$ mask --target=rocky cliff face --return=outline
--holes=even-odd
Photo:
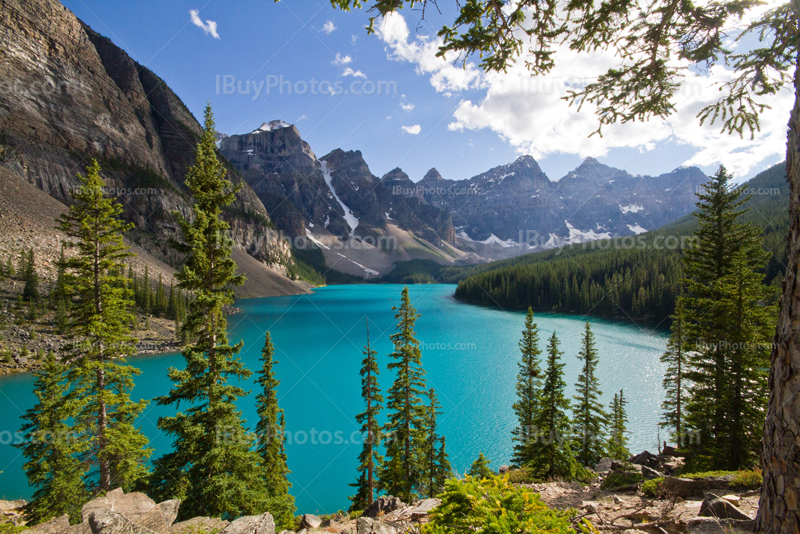
[[[78,182],[76,176],[93,157],[99,160],[108,186],[125,207],[124,216],[137,224],[132,239],[157,256],[174,265],[178,259],[166,242],[178,232],[171,213],[176,211],[188,216],[192,202],[190,194],[182,185],[186,170],[193,163],[193,151],[202,128],[178,97],[157,75],[137,63],[109,40],[95,32],[55,0],[5,0],[0,13],[0,78],[5,87],[0,93],[0,160],[3,166],[64,203],[72,202],[71,192]],[[259,259],[277,268],[291,261],[289,247],[272,226],[266,209],[251,188],[245,185],[226,214],[237,244]],[[235,184],[244,182],[232,168],[229,176]]]
[[[251,186],[266,207],[278,227],[292,237],[305,236],[307,230],[313,233],[324,231],[344,239],[353,235],[376,238],[386,235],[387,223],[394,221],[398,226],[435,245],[442,241],[454,244],[455,233],[450,216],[445,210],[429,205],[421,195],[414,193],[414,184],[399,168],[380,179],[373,175],[359,151],[346,152],[338,149],[318,159],[295,127],[279,121],[272,121],[248,134],[220,137],[220,150]]]

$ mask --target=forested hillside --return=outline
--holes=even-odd
[[[684,249],[692,244],[691,234],[697,227],[696,217],[689,215],[656,231],[637,236],[586,243],[469,268],[449,267],[429,274],[440,282],[458,282],[455,297],[469,303],[519,309],[532,306],[535,310],[576,313],[646,322],[663,326],[673,311],[681,277],[680,257]],[[788,185],[785,181],[785,169],[783,162],[759,174],[745,185],[751,196],[742,219],[761,228],[765,247],[771,254],[764,281],[769,284],[780,284],[786,263],[786,236],[788,232]]]

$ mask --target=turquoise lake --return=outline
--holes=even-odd
[[[399,305],[401,285],[355,285],[323,287],[311,295],[244,300],[236,303],[242,312],[228,318],[231,342],[244,340],[242,359],[250,369],[256,370],[265,331],[271,331],[278,361],[279,402],[286,414],[290,479],[300,513],[328,513],[347,508],[360,446],[349,442],[357,427],[354,417],[361,409],[359,368],[366,339],[365,321],[369,317],[371,340],[384,369],[391,346],[389,335],[395,331],[393,305]],[[429,384],[437,390],[444,411],[439,421],[453,468],[462,474],[481,451],[491,460],[494,469],[509,462],[512,448],[510,433],[515,423],[512,408],[519,353],[518,344],[525,314],[466,305],[453,299],[454,285],[420,285],[409,287],[412,302],[421,315],[416,328]],[[598,372],[606,406],[615,392],[624,389],[628,404],[631,451],[657,448],[663,366],[658,360],[666,345],[666,332],[590,318],[600,356]],[[30,373],[0,377],[0,499],[30,498],[19,450],[10,444],[21,424],[20,415],[34,403]],[[554,329],[560,339],[569,393],[579,373],[577,357],[584,320],[577,316],[537,314],[541,349]],[[166,392],[171,385],[166,375],[168,367],[183,367],[183,358],[178,354],[136,357],[130,361],[142,370],[133,397],[149,399]],[[158,456],[172,444],[157,428],[156,422],[169,409],[150,404],[140,422]],[[250,425],[255,425],[254,393],[239,404]],[[384,370],[380,378],[384,392],[390,384],[391,376]]]

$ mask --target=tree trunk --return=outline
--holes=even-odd
[[[757,532],[773,534],[787,534],[800,532],[800,506],[797,499],[800,488],[800,383],[800,284],[797,279],[800,274],[800,219],[800,89],[800,56],[799,52],[794,79],[795,101],[788,127],[786,168],[788,181],[790,185],[790,232],[788,244],[788,261],[774,346],[772,350],[769,380],[770,395],[763,439],[763,452],[761,462],[764,478],[757,521]]]

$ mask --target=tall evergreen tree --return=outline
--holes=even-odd
[[[195,295],[182,328],[192,342],[182,351],[186,364],[184,369],[170,369],[169,376],[174,385],[169,393],[157,399],[159,405],[174,405],[176,414],[159,418],[158,427],[173,439],[173,450],[158,459],[150,484],[150,495],[160,499],[182,498],[181,518],[206,515],[230,518],[264,512],[267,500],[266,486],[261,476],[260,457],[253,447],[254,437],[244,429],[244,422],[234,402],[247,394],[242,388],[228,383],[229,379],[243,380],[252,375],[237,357],[243,343],[231,346],[227,338],[225,308],[233,302],[232,287],[243,284],[243,276],[237,276],[228,235],[229,225],[221,219],[222,209],[233,202],[237,190],[225,176],[226,172],[215,153],[215,130],[211,108],[206,106],[204,132],[196,148],[194,165],[189,169],[185,183],[194,197],[191,220],[178,216],[185,243],[175,245],[188,256],[178,276],[179,287]]]
[[[86,451],[86,443],[71,431],[67,421],[77,413],[76,400],[68,398],[69,385],[65,377],[67,369],[51,351],[44,359],[42,367],[34,373],[34,392],[38,402],[23,415],[25,422],[21,429],[24,435],[24,441],[19,445],[26,460],[24,467],[30,487],[35,488],[32,500],[25,506],[25,519],[30,524],[37,524],[67,513],[73,523],[81,520],[81,508],[90,497],[83,483],[84,468],[78,456]]]
[[[495,475],[489,467],[490,461],[486,458],[482,452],[480,452],[478,457],[471,465],[467,474],[471,477],[479,479],[490,478]]]
[[[690,454],[686,464],[697,469],[740,469],[759,454],[759,445],[751,429],[761,427],[766,399],[766,370],[771,339],[775,329],[774,308],[767,305],[773,289],[760,283],[768,255],[761,246],[760,230],[736,220],[749,210],[743,207],[748,200],[741,187],[734,187],[726,169],[722,165],[699,195],[697,215],[700,228],[695,232],[697,246],[684,253],[685,294],[681,301],[684,311],[687,336],[688,368],[685,375],[689,382],[683,422],[692,435],[687,446]]]
[[[687,394],[687,389],[684,377],[686,370],[687,352],[685,347],[686,343],[685,320],[683,309],[680,298],[675,313],[672,318],[671,332],[666,351],[661,357],[661,362],[666,365],[663,381],[666,396],[661,406],[663,411],[660,426],[669,430],[673,440],[679,448],[683,443],[682,428],[682,416]]]
[[[563,352],[559,350],[559,341],[554,331],[549,340],[547,350],[547,362],[540,399],[540,408],[534,424],[537,430],[537,439],[531,446],[531,458],[526,467],[532,476],[548,480],[559,479],[571,480],[581,476],[582,472],[571,449],[569,441],[570,428],[569,411],[570,405],[565,393],[566,384],[563,378],[565,364],[560,362]]]
[[[532,458],[532,446],[537,439],[535,424],[538,416],[542,381],[540,359],[541,351],[538,346],[538,328],[534,322],[532,309],[529,306],[519,347],[522,355],[517,367],[519,368],[516,385],[517,401],[512,405],[517,418],[517,426],[512,431],[512,440],[515,444],[512,462],[515,466],[526,466]]]
[[[357,422],[361,424],[361,433],[364,440],[361,452],[359,456],[359,475],[356,482],[349,485],[356,488],[356,494],[350,497],[352,511],[363,510],[373,502],[377,485],[376,476],[383,459],[378,449],[381,439],[381,430],[378,421],[378,416],[382,408],[383,398],[380,392],[378,381],[379,369],[377,361],[377,352],[371,348],[369,333],[369,323],[367,319],[367,343],[363,352],[364,356],[360,373],[361,377],[361,393],[365,406],[365,410],[356,416]]]
[[[390,438],[386,448],[385,460],[379,474],[379,489],[400,498],[409,503],[421,484],[423,475],[422,462],[423,445],[425,441],[425,421],[427,408],[421,399],[426,390],[425,373],[422,367],[420,350],[414,327],[419,315],[411,303],[408,288],[404,287],[401,297],[401,307],[392,307],[396,312],[396,333],[390,337],[395,349],[390,355],[391,361],[388,365],[388,369],[396,373],[395,381],[388,391],[386,407],[389,413],[384,433]]]
[[[572,446],[575,452],[577,461],[584,466],[591,467],[595,465],[605,453],[605,445],[604,432],[608,417],[599,400],[602,393],[599,388],[599,381],[595,374],[599,358],[595,345],[594,336],[587,321],[585,328],[582,344],[582,348],[578,356],[582,363],[582,368],[575,386],[576,393],[574,397],[573,420],[574,440]]]
[[[147,475],[147,461],[151,453],[147,439],[136,425],[136,419],[146,406],[146,401],[133,402],[130,396],[134,379],[141,371],[126,363],[125,358],[135,353],[135,341],[130,334],[130,301],[132,296],[125,283],[122,260],[132,255],[123,242],[123,232],[133,227],[121,220],[122,207],[115,200],[104,197],[104,185],[97,160],[87,167],[87,176],[78,175],[82,186],[72,194],[75,202],[59,219],[61,229],[72,241],[66,245],[78,251],[64,261],[65,289],[72,302],[69,319],[69,333],[77,342],[72,345],[69,357],[73,362],[68,376],[74,387],[71,394],[81,405],[74,419],[91,444],[84,459],[91,468],[88,480],[96,481],[97,491],[107,491],[118,486],[129,491]]]
[[[626,408],[627,402],[624,397],[624,393],[621,389],[620,392],[615,394],[610,406],[611,415],[609,427],[609,436],[607,446],[607,453],[608,457],[618,460],[627,460],[632,455],[628,449],[629,439],[627,435],[627,424],[628,420]]]
[[[289,472],[285,447],[285,420],[284,411],[278,406],[277,388],[281,382],[275,376],[274,366],[279,363],[274,357],[274,349],[269,331],[265,336],[265,344],[261,353],[262,367],[256,382],[261,388],[261,392],[256,398],[256,408],[259,419],[255,429],[258,440],[257,452],[261,455],[263,474],[269,499],[268,509],[275,519],[277,527],[290,528],[294,523],[294,514],[296,510],[293,497],[289,493],[290,484],[288,480]]]
[[[23,299],[25,302],[36,303],[40,300],[39,286],[40,282],[39,277],[35,268],[35,263],[34,250],[31,248],[28,253],[26,261],[24,263],[24,270],[22,273],[24,283],[23,294]]]
[[[423,482],[420,488],[420,494],[428,498],[433,498],[443,490],[445,482],[451,470],[449,460],[447,456],[444,437],[438,434],[437,417],[441,415],[440,406],[434,388],[430,388],[427,392],[428,405],[426,410],[423,452],[423,464],[422,468],[423,474]]]

